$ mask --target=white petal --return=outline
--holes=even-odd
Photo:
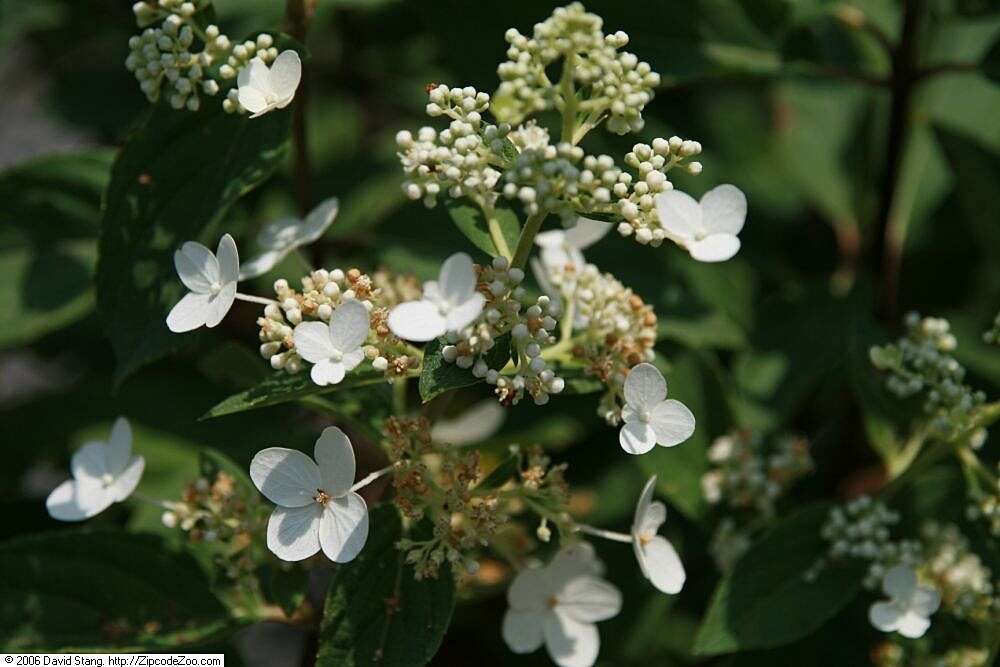
[[[611,223],[580,217],[577,221],[576,225],[570,228],[565,232],[566,242],[577,249],[582,250],[592,245],[602,239],[611,230],[613,225]]]
[[[682,403],[676,400],[670,399],[659,404],[651,411],[650,424],[656,435],[657,443],[662,446],[670,447],[682,443],[692,435],[695,429],[695,418],[689,409]]]
[[[917,588],[917,579],[915,571],[911,568],[904,565],[896,565],[887,571],[883,578],[882,587],[884,591],[890,598],[900,601],[909,601],[913,595]]]
[[[335,349],[342,353],[355,350],[365,342],[369,331],[370,318],[367,308],[358,301],[354,300],[347,300],[334,310],[329,322],[330,339]]]
[[[597,628],[593,623],[582,623],[558,612],[546,615],[543,630],[547,651],[554,662],[561,667],[591,667],[596,660],[599,652],[600,640]]]
[[[181,333],[197,329],[205,325],[209,312],[209,303],[213,295],[189,292],[172,308],[166,320],[168,328],[175,333]]]
[[[315,321],[302,322],[295,327],[293,337],[297,354],[310,363],[316,363],[328,360],[338,351],[333,344],[329,325]]]
[[[81,521],[97,515],[113,503],[113,496],[99,483],[67,480],[55,488],[46,499],[46,509],[52,518],[62,521]]]
[[[290,217],[275,220],[269,223],[262,228],[257,237],[257,243],[263,248],[270,250],[287,251],[297,246],[302,239],[305,221]]]
[[[530,653],[538,649],[543,644],[543,627],[546,613],[538,611],[525,612],[512,609],[508,609],[504,617],[502,625],[502,636],[505,642],[512,652],[520,654]]]
[[[656,475],[652,475],[646,483],[643,488],[636,506],[633,518],[632,530],[633,536],[646,530],[648,525],[647,514],[655,492],[655,486],[657,479]],[[658,523],[653,529],[654,533],[659,526]]]
[[[113,424],[105,452],[107,470],[113,475],[119,474],[131,462],[132,442],[132,431],[128,420],[123,417],[118,417]]]
[[[256,88],[249,86],[240,86],[238,90],[238,98],[239,102],[246,110],[251,112],[252,117],[256,117],[269,110],[267,101],[263,93]]]
[[[585,263],[584,257],[580,251],[575,249],[568,249],[562,245],[555,247],[543,247],[540,253],[541,262],[552,271],[557,274],[572,268],[578,272],[582,270]]]
[[[220,269],[218,261],[208,248],[199,243],[193,242],[186,242],[174,255],[175,267],[179,277],[185,286],[190,290],[197,293],[210,293],[214,284],[220,283]]]
[[[624,424],[621,429],[619,438],[621,447],[627,452],[631,454],[638,455],[646,453],[652,449],[656,443],[656,439],[655,432],[649,424],[641,421],[632,421],[634,422]]]
[[[542,248],[562,249],[566,241],[566,231],[559,229],[555,230],[550,230],[538,233],[535,238],[535,244]]]
[[[507,591],[507,599],[510,606],[513,610],[540,612],[546,608],[549,591],[548,573],[547,568],[536,568],[525,568],[516,575]]]
[[[388,324],[393,334],[402,339],[418,342],[426,342],[442,336],[447,330],[447,321],[441,314],[436,305],[427,301],[421,300],[400,304],[393,308],[388,317]]]
[[[480,293],[475,293],[471,298],[453,308],[447,313],[446,320],[446,326],[448,331],[458,332],[474,322],[478,318],[482,311],[485,303],[485,297]]]
[[[686,575],[682,562],[672,544],[663,537],[658,535],[653,537],[651,541],[641,547],[644,557],[643,569],[653,586],[664,593],[673,594],[680,592],[686,579]]]
[[[911,611],[902,615],[899,620],[897,626],[897,631],[903,636],[908,638],[915,639],[923,636],[931,624],[929,619]]]
[[[351,351],[345,352],[342,358],[341,363],[346,371],[350,371],[357,367],[365,358],[365,354],[363,348],[359,347]]]
[[[599,578],[590,576],[579,576],[568,581],[561,590],[557,591],[559,613],[564,613],[577,621],[586,622],[596,622],[606,620],[615,616],[620,612],[622,604],[622,596],[619,590],[611,584]]]
[[[313,365],[310,371],[310,377],[314,383],[320,386],[325,386],[338,384],[343,380],[346,375],[346,368],[342,362],[335,362],[329,359],[324,359]]]
[[[339,200],[334,196],[319,203],[307,216],[301,226],[299,235],[295,242],[296,246],[302,245],[314,242],[321,238],[337,216],[339,209]]]
[[[690,255],[695,259],[702,262],[719,262],[728,260],[737,254],[741,244],[737,237],[726,233],[718,233],[707,236],[700,240],[689,243],[688,248]]]
[[[572,579],[582,576],[602,576],[604,568],[603,563],[597,558],[592,545],[586,542],[580,542],[559,551],[546,568],[548,590],[555,591],[563,587]]]
[[[659,370],[650,363],[640,363],[629,371],[624,384],[624,397],[629,406],[641,410],[651,410],[665,399],[667,394],[667,386],[665,380]]]
[[[286,507],[302,507],[315,502],[314,498],[321,485],[321,477],[319,468],[313,460],[300,451],[277,447],[263,449],[255,455],[250,466],[250,474],[253,481],[262,494],[275,504]]]
[[[733,185],[724,184],[710,190],[702,196],[700,203],[702,209],[704,230],[709,234],[722,233],[737,235],[743,227],[747,212],[747,201],[743,192]]]
[[[365,545],[368,536],[369,522],[367,506],[362,497],[356,493],[350,491],[347,495],[331,499],[326,505],[320,525],[320,541],[324,554],[331,560],[338,563],[345,563],[354,559]]]
[[[269,518],[267,530],[267,546],[279,558],[286,561],[300,561],[317,553],[320,549],[320,526],[323,506],[312,501],[309,505],[294,508],[276,507]]]
[[[239,272],[239,259],[237,247],[234,240],[230,234],[226,234],[221,237],[217,250],[217,259],[219,267],[219,283],[224,284],[237,281]]]
[[[223,285],[219,293],[210,298],[207,305],[207,309],[205,325],[209,328],[217,326],[225,317],[231,308],[234,302],[237,289],[237,284],[234,280]]]
[[[436,442],[460,446],[481,442],[493,436],[501,428],[506,416],[506,411],[496,400],[485,399],[465,411],[453,419],[449,420],[441,420],[434,424],[431,433],[431,438]]]
[[[345,433],[337,427],[327,427],[316,442],[314,450],[314,456],[319,467],[323,490],[331,496],[339,497],[346,494],[354,482],[356,473],[355,455],[350,441]]]
[[[109,489],[115,502],[121,502],[127,499],[134,491],[141,479],[144,469],[145,462],[142,456],[137,455],[132,457],[126,466],[116,477]]]
[[[920,586],[915,590],[909,604],[909,608],[914,612],[922,616],[927,617],[936,612],[940,605],[941,597],[936,589]]]
[[[465,253],[460,252],[452,255],[443,263],[440,271],[438,283],[442,296],[452,305],[462,304],[471,299],[475,292],[476,282],[476,275],[472,259]]]
[[[670,190],[657,195],[656,202],[660,223],[666,232],[685,241],[692,239],[699,233],[703,231],[702,210],[699,204],[689,195],[678,190]]]
[[[247,66],[240,70],[237,80],[238,87],[250,86],[261,91],[265,91],[270,89],[270,75],[266,64],[259,57],[255,57],[249,62]]]
[[[271,66],[270,73],[270,86],[275,96],[286,104],[294,95],[301,79],[301,61],[297,52],[293,50],[284,50],[275,60]]]
[[[255,257],[243,263],[240,267],[239,276],[239,280],[243,281],[260,276],[266,273],[276,266],[289,253],[288,249],[281,250],[272,250],[266,251]]]
[[[869,610],[869,619],[873,627],[884,632],[892,632],[896,630],[899,624],[902,614],[898,606],[890,602],[882,601],[872,604]]]
[[[110,474],[107,464],[107,444],[98,442],[87,442],[72,455],[70,468],[73,478],[80,481],[90,481],[101,483],[105,475]]]

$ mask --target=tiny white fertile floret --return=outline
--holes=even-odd
[[[666,399],[667,393],[666,381],[656,367],[648,363],[641,363],[631,369],[624,383],[624,397],[626,403],[622,411],[623,426],[620,431],[620,444],[625,451],[632,454],[642,454],[651,450],[654,445],[669,447],[682,443],[693,434],[695,427],[695,417],[683,403],[673,399]]]
[[[329,198],[320,203],[302,220],[295,218],[285,218],[274,221],[265,226],[257,236],[257,241],[263,250],[261,254],[243,263],[240,268],[240,281],[260,276],[269,271],[295,249],[315,242],[323,235],[338,213],[339,203],[337,198]]]
[[[441,265],[438,281],[425,281],[423,299],[397,305],[389,314],[388,325],[394,334],[403,339],[418,342],[430,341],[447,333],[460,331],[478,318],[485,303],[485,298],[476,288],[477,277],[473,263],[469,255],[460,252],[452,255]]]
[[[724,184],[706,192],[698,203],[691,196],[677,190],[670,190],[657,195],[656,202],[660,223],[668,238],[687,250],[694,259],[704,262],[718,262],[730,259],[739,251],[740,243],[738,236],[744,225],[747,212],[747,201],[743,192],[733,185]]]
[[[190,291],[172,308],[166,320],[169,329],[176,333],[186,332],[205,326],[212,328],[219,324],[231,308],[236,296],[239,273],[239,263],[237,247],[232,237],[228,233],[221,238],[215,255],[201,243],[187,242],[174,254],[175,267],[181,281]]]
[[[251,463],[250,474],[255,485],[266,498],[277,505],[270,517],[267,530],[267,546],[276,556],[287,561],[298,561],[311,557],[322,549],[325,555],[334,562],[343,563],[353,560],[362,549],[367,539],[369,524],[367,506],[363,498],[351,489],[356,471],[354,452],[347,436],[338,427],[327,427],[316,442],[314,451],[315,461],[300,451],[278,447],[268,448],[257,453]]]
[[[679,593],[686,579],[684,567],[675,549],[667,539],[657,534],[666,517],[666,507],[662,502],[653,501],[656,479],[655,475],[647,481],[638,501],[631,531],[634,551],[642,572],[658,590],[670,594]]]
[[[256,118],[272,110],[285,108],[293,99],[301,78],[301,59],[295,50],[287,50],[280,53],[269,68],[260,58],[253,58],[239,73],[237,81],[238,85],[238,99],[241,105],[252,114],[250,118]]]
[[[547,566],[524,569],[514,579],[507,593],[509,608],[503,619],[502,634],[507,645],[514,653],[523,654],[535,651],[544,643],[552,660],[561,667],[590,667],[597,660],[601,640],[595,623],[615,617],[621,610],[622,596],[618,589],[600,577],[603,568],[588,543],[581,543],[560,551]]]
[[[132,454],[132,434],[129,422],[120,416],[113,425],[108,442],[88,442],[75,452],[71,460],[71,471],[73,479],[65,481],[52,491],[46,501],[46,508],[50,516],[61,521],[81,521],[97,515],[114,503],[126,500],[136,488],[144,470],[144,457]]]
[[[938,609],[941,600],[940,595],[935,589],[918,585],[916,573],[909,567],[902,565],[897,565],[888,570],[883,578],[882,585],[883,590],[890,600],[873,603],[869,610],[869,618],[872,625],[877,629],[884,632],[897,632],[906,638],[918,638],[924,635],[930,624],[929,617]]]

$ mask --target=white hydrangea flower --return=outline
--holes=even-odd
[[[73,479],[65,481],[52,491],[46,501],[46,509],[52,518],[62,521],[81,521],[97,515],[114,503],[126,500],[136,488],[144,471],[144,460],[142,456],[132,454],[132,432],[129,423],[125,418],[120,417],[114,422],[108,442],[88,442],[75,452],[71,460],[71,471]]]
[[[435,423],[431,431],[431,437],[434,442],[451,444],[457,446],[469,445],[481,442],[495,435],[501,427],[506,417],[506,411],[496,400],[486,399],[471,407],[451,420],[440,420]]]
[[[625,451],[632,454],[642,454],[651,450],[654,445],[669,447],[682,443],[693,434],[695,427],[695,417],[683,403],[673,399],[666,399],[667,393],[666,381],[656,367],[648,363],[641,363],[631,369],[624,383],[624,395],[626,403],[622,411],[623,426],[620,431],[620,444]]]
[[[295,50],[287,50],[279,54],[270,68],[259,58],[253,58],[246,67],[241,70],[237,78],[239,103],[256,118],[274,109],[283,109],[291,103],[301,79],[301,59]]]
[[[656,479],[655,475],[647,481],[638,501],[631,531],[634,551],[642,572],[658,590],[670,594],[680,593],[686,579],[684,567],[675,549],[667,539],[657,534],[659,527],[664,523],[666,516],[666,507],[662,502],[653,501]]]
[[[929,617],[938,609],[941,600],[940,595],[935,589],[918,585],[916,574],[913,569],[904,565],[897,565],[888,570],[883,578],[882,587],[891,600],[876,602],[869,608],[869,620],[875,628],[884,632],[898,632],[906,638],[918,638],[924,635],[930,624]]]
[[[733,185],[724,184],[706,192],[698,203],[691,196],[677,190],[669,190],[658,195],[656,201],[660,223],[669,238],[687,250],[694,259],[704,262],[720,262],[732,258],[740,248],[739,232],[743,228],[747,212],[747,202],[744,193]]]
[[[442,264],[438,281],[424,282],[424,292],[422,300],[407,302],[397,306],[389,313],[388,324],[392,332],[400,338],[417,342],[426,342],[439,337],[448,332],[459,332],[478,318],[485,303],[485,297],[477,291],[475,268],[469,255],[460,252],[452,255]]]
[[[263,250],[261,254],[242,264],[240,268],[240,281],[260,276],[269,271],[295,249],[313,243],[322,237],[337,215],[339,208],[339,200],[334,197],[325,200],[317,206],[302,220],[295,218],[285,218],[274,221],[265,226],[258,235],[257,241]]]
[[[358,300],[347,300],[334,310],[328,323],[313,321],[299,323],[294,330],[295,349],[299,356],[313,364],[310,375],[315,384],[322,386],[340,383],[347,373],[359,365],[364,359],[363,344],[368,336],[370,317],[367,308]]]
[[[580,273],[586,264],[582,251],[602,239],[613,228],[610,223],[580,217],[574,226],[564,230],[552,230],[540,233],[535,237],[535,242],[540,248],[540,261],[543,267],[549,271],[563,272],[570,270]]]
[[[257,453],[251,463],[250,474],[254,483],[263,495],[277,506],[270,516],[267,532],[267,547],[283,561],[300,561],[314,555],[321,549],[333,562],[344,563],[353,560],[362,549],[367,539],[369,526],[367,506],[362,497],[352,490],[356,470],[354,453],[348,437],[338,427],[327,427],[316,442],[314,452],[315,462],[302,452],[280,447],[268,448]]]
[[[621,611],[622,599],[619,589],[600,578],[603,568],[589,544],[581,543],[559,552],[547,566],[522,570],[515,578],[508,591],[509,608],[503,620],[502,633],[505,642],[513,652],[520,654],[534,652],[544,643],[552,660],[561,667],[591,667],[597,658],[601,641],[595,623],[612,618]]]
[[[239,277],[239,263],[237,247],[232,237],[227,233],[220,240],[216,255],[200,243],[186,242],[174,255],[175,268],[181,280],[190,291],[172,309],[168,315],[166,322],[171,332],[180,333],[206,326],[210,328],[217,326],[229,311],[235,299]]]

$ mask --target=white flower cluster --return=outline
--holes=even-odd
[[[751,510],[767,519],[773,518],[776,513],[776,501],[795,481],[813,470],[813,462],[810,456],[808,442],[801,437],[786,436],[779,438],[772,447],[768,447],[760,435],[747,432],[735,432],[717,438],[706,453],[712,468],[702,476],[701,483],[703,497],[711,504],[724,504],[735,510]]]
[[[1000,610],[1000,602],[991,570],[983,564],[981,558],[970,549],[969,542],[955,525],[942,525],[935,522],[928,522],[920,528],[926,556],[921,572],[932,581],[940,592],[944,609],[958,617],[984,620]]]
[[[145,30],[129,39],[130,52],[125,62],[126,68],[134,74],[148,100],[155,103],[166,92],[172,108],[196,111],[202,104],[201,95],[216,96],[226,81],[236,78],[254,59],[262,65],[274,61],[278,55],[272,35],[263,32],[254,40],[235,45],[215,24],[204,26],[195,16],[210,5],[210,0],[147,0],[134,3],[132,8],[138,26]],[[243,111],[234,88],[223,101],[223,108],[228,112]]]
[[[497,67],[501,83],[496,94],[493,110],[498,119],[515,124],[528,116],[548,110],[573,105],[588,116],[585,123],[593,126],[606,116],[609,130],[617,134],[640,131],[644,125],[642,110],[652,99],[661,78],[645,63],[629,52],[619,52],[628,42],[628,35],[621,31],[606,36],[602,31],[603,21],[599,16],[586,12],[582,4],[575,3],[556,9],[548,19],[535,25],[530,39],[511,27],[505,35],[508,60]],[[559,58],[563,58],[564,80],[555,86],[545,71]],[[584,91],[578,100],[577,89]]]
[[[921,561],[921,543],[911,540],[891,541],[890,528],[899,522],[899,514],[890,510],[882,503],[867,496],[861,496],[842,507],[833,507],[821,531],[821,536],[830,544],[828,559],[835,562],[850,558],[870,562],[863,583],[866,588],[875,589],[889,570],[895,565],[915,566]],[[814,579],[826,564],[826,559],[820,559],[806,574],[806,579]]]
[[[1000,312],[994,319],[991,328],[983,334],[983,339],[987,344],[1000,345]]]
[[[907,398],[926,391],[923,408],[930,418],[932,427],[944,434],[951,434],[963,428],[967,424],[970,411],[985,402],[985,393],[974,390],[964,383],[965,370],[951,354],[958,344],[946,319],[921,316],[912,311],[904,318],[908,334],[893,344],[870,349],[870,358],[876,368],[890,373],[885,386],[899,398]]]
[[[497,196],[494,190],[500,179],[503,166],[504,138],[510,129],[509,125],[496,126],[483,121],[482,115],[489,107],[490,96],[471,87],[455,88],[439,84],[430,90],[426,111],[430,117],[446,116],[452,119],[448,128],[439,132],[431,127],[422,127],[415,138],[409,131],[401,131],[395,136],[400,158],[407,179],[402,186],[409,199],[420,200],[429,208],[435,205],[439,194],[443,191],[453,198],[468,197],[481,206],[492,207]]]

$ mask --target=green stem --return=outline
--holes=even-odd
[[[538,233],[547,214],[546,210],[541,210],[536,213],[529,216],[526,221],[520,235],[517,246],[514,252],[511,262],[512,266],[523,270],[527,262],[535,238]]]
[[[407,411],[407,385],[408,379],[404,378],[398,378],[393,384],[393,407],[395,415],[404,415]]]
[[[509,260],[513,257],[512,253],[500,226],[499,220],[497,219],[494,207],[483,203],[482,209],[487,222],[488,229],[491,239],[500,255]]]

